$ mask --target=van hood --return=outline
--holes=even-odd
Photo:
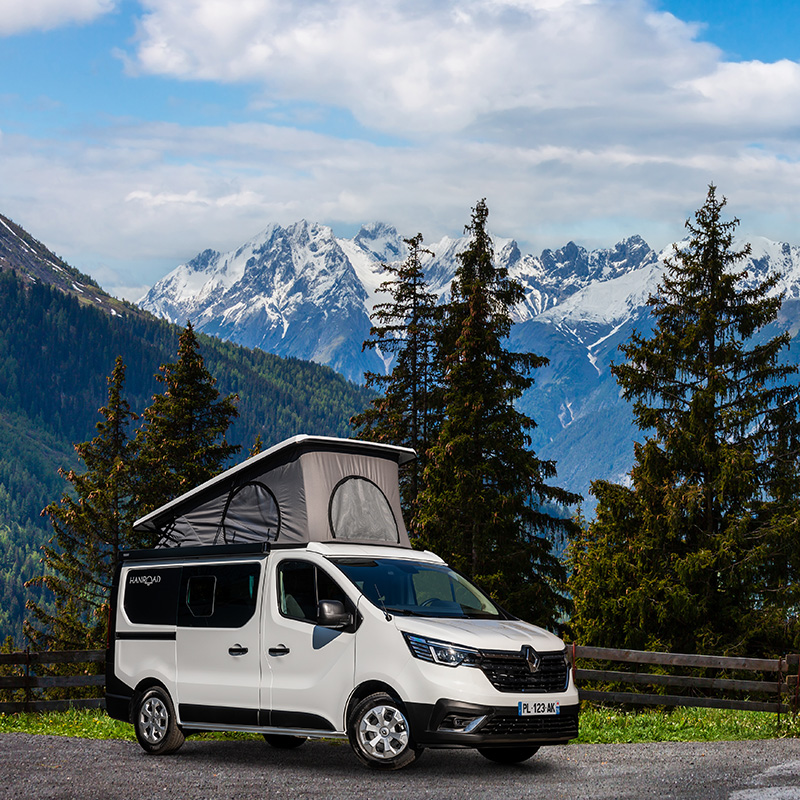
[[[423,618],[417,617],[413,618],[394,616],[395,627],[403,632],[476,649],[487,650],[517,651],[524,645],[530,645],[538,652],[550,652],[564,650],[564,644],[561,639],[541,628],[519,620],[494,620]]]

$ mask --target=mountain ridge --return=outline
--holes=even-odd
[[[675,244],[656,253],[641,236],[632,235],[609,247],[588,250],[573,242],[535,255],[523,253],[513,239],[493,238],[496,264],[504,266],[524,287],[524,300],[511,311],[514,322],[509,342],[512,349],[545,355],[551,362],[533,373],[534,383],[518,403],[538,424],[530,436],[537,455],[557,461],[560,484],[585,496],[589,512],[594,506],[588,490],[592,479],[605,478],[623,482],[632,463],[633,440],[640,435],[633,425],[631,412],[610,372],[610,364],[621,357],[617,348],[636,330],[645,334],[650,326],[647,298],[655,292]],[[229,288],[212,295],[211,289],[170,296],[170,281],[184,274],[189,265],[180,265],[151,289],[140,304],[179,323],[191,318],[199,330],[273,352],[322,361],[353,380],[363,380],[364,371],[387,372],[393,365],[373,350],[362,351],[362,343],[369,335],[369,314],[382,297],[377,289],[386,278],[380,262],[397,262],[406,256],[406,246],[394,227],[382,222],[366,223],[353,238],[336,237],[331,228],[303,220],[290,226],[271,225],[241,248],[217,258],[227,265],[223,277],[192,273],[194,281],[218,288],[225,283]],[[800,331],[800,248],[760,237],[752,240],[753,252],[744,265],[748,286],[777,269],[784,275],[774,292],[784,292],[788,301],[781,319],[796,337]],[[424,245],[436,255],[422,257],[429,289],[443,302],[447,297],[459,256],[469,239],[447,237]],[[247,271],[235,263],[246,253],[249,259]],[[258,308],[266,310],[258,319],[253,318]],[[793,347],[790,359],[795,359],[799,348]],[[764,335],[776,333],[775,324]]]

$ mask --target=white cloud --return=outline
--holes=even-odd
[[[192,190],[182,194],[163,192],[154,193],[147,190],[136,190],[131,192],[124,198],[126,202],[138,202],[148,208],[156,208],[169,205],[203,205],[208,206],[213,204],[208,198],[200,197],[196,190]]]
[[[713,73],[695,78],[686,83],[686,88],[695,93],[703,106],[704,115],[719,122],[749,126],[755,121],[771,126],[790,126],[795,129],[798,121],[797,110],[800,105],[800,64],[785,59],[774,63],[764,63],[759,61],[732,63],[721,63]]]
[[[221,0],[145,0],[148,11],[142,21],[136,59],[141,71],[190,79],[261,82],[278,97],[303,99],[347,108],[366,126],[405,134],[438,132],[451,133],[490,115],[523,108],[538,113],[576,108],[627,107],[645,100],[647,110],[687,81],[714,71],[717,49],[691,41],[696,29],[665,13],[655,13],[641,0],[439,0],[435,2],[396,0],[318,0],[296,3],[285,0],[251,0],[234,4]]]
[[[107,288],[144,286],[204,248],[230,249],[272,222],[289,223],[304,218],[347,228],[376,218],[395,224],[404,236],[421,231],[429,242],[444,234],[459,235],[475,201],[487,196],[494,232],[519,239],[524,248],[559,247],[571,239],[590,246],[606,246],[637,232],[658,248],[683,235],[682,222],[701,204],[708,183],[714,181],[751,232],[799,244],[793,217],[800,184],[800,149],[793,118],[800,103],[800,66],[793,61],[725,63],[718,48],[694,40],[698,29],[656,9],[655,0],[178,0],[143,0],[138,39],[125,58],[129,71],[188,80],[244,83],[253,90],[250,107],[240,113],[258,122],[203,127],[104,120],[95,130],[86,122],[67,140],[25,138],[8,128],[0,142],[5,193],[13,203],[3,210],[86,272],[102,269]],[[299,129],[321,129],[331,107],[359,120],[371,142]]]
[[[390,147],[257,123],[197,128],[173,124],[126,124],[96,129],[91,147],[74,142],[35,140],[7,133],[0,145],[5,186],[40,188],[31,194],[18,191],[3,211],[80,269],[98,277],[104,288],[131,296],[125,287],[148,285],[207,246],[224,251],[236,247],[271,222],[287,224],[304,217],[352,232],[354,225],[378,219],[395,224],[404,236],[421,231],[427,241],[461,233],[472,205],[481,197],[488,197],[491,229],[501,236],[515,237],[529,251],[561,246],[571,239],[591,246],[606,246],[637,232],[657,248],[683,235],[682,223],[701,202],[712,179],[730,199],[730,210],[745,221],[744,231],[798,243],[794,218],[768,218],[769,209],[794,209],[800,180],[800,163],[761,149],[743,147],[734,142],[679,152],[639,150],[620,144],[591,146],[481,142],[460,138],[432,141],[424,147]]]
[[[670,158],[733,139],[742,146],[787,134],[800,99],[800,65],[790,61],[725,63],[718,48],[695,40],[699,27],[657,10],[651,0],[308,0],[302,3],[280,0],[142,0],[146,8],[135,53],[127,57],[132,70],[174,77],[260,85],[268,103],[301,102],[347,109],[366,129],[400,136],[418,144],[440,137],[461,137],[523,147],[567,146],[577,150],[624,147],[635,160]]]
[[[11,35],[33,30],[49,30],[71,23],[86,23],[113,10],[116,4],[115,0],[3,0],[2,9],[0,13],[0,35]]]

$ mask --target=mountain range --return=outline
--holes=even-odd
[[[588,487],[597,477],[624,482],[632,464],[634,438],[642,436],[633,425],[631,411],[610,371],[610,364],[623,358],[618,348],[636,330],[644,334],[651,327],[647,299],[656,291],[673,246],[656,253],[640,236],[632,236],[609,248],[590,251],[571,242],[557,250],[545,250],[539,255],[523,254],[514,240],[493,238],[496,261],[525,287],[525,299],[514,309],[510,348],[546,356],[551,363],[535,371],[535,383],[520,400],[519,407],[537,421],[532,444],[538,455],[558,462],[558,484],[584,495],[587,514],[595,506]],[[393,227],[384,223],[365,224],[353,238],[336,237],[330,227],[302,220],[290,226],[271,225],[237,249],[226,253],[206,249],[159,280],[139,303],[142,308],[181,325],[190,319],[200,331],[252,347],[327,364],[353,381],[363,381],[364,371],[390,371],[391,361],[361,346],[369,334],[371,310],[383,297],[378,287],[386,279],[381,264],[401,261],[407,253],[404,240]],[[761,339],[788,328],[796,338],[800,325],[800,248],[759,238],[752,240],[745,283],[754,283],[776,269],[784,275],[777,290],[786,295],[779,321],[758,334]],[[467,238],[446,238],[424,245],[434,253],[423,260],[429,289],[444,301]],[[796,362],[798,348],[795,344],[788,357]]]

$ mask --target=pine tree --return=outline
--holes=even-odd
[[[418,523],[422,542],[479,583],[513,613],[553,627],[567,605],[560,589],[566,574],[553,551],[553,539],[568,532],[571,521],[551,515],[547,507],[577,503],[580,497],[545,483],[556,475],[555,463],[538,459],[530,449],[531,439],[527,432],[536,423],[514,407],[514,403],[533,382],[528,373],[548,361],[531,353],[512,353],[504,347],[511,328],[511,310],[523,297],[523,287],[509,277],[506,269],[494,265],[492,243],[486,228],[488,210],[483,200],[473,210],[471,224],[465,229],[471,236],[467,249],[460,256],[447,313],[437,337],[444,376],[442,395],[443,421],[437,439],[430,451],[419,501]]]
[[[260,433],[258,433],[248,453],[248,457],[253,457],[259,454],[263,451],[263,441]]]
[[[739,220],[722,221],[725,199],[719,200],[712,184],[703,206],[687,224],[688,242],[676,251],[656,295],[648,300],[655,326],[650,338],[637,333],[621,348],[627,361],[611,367],[627,399],[632,400],[635,422],[647,437],[635,447],[630,489],[596,481],[591,489],[599,501],[596,521],[573,543],[571,587],[575,602],[574,630],[582,641],[610,646],[659,647],[695,652],[743,651],[768,645],[761,596],[774,576],[764,544],[776,535],[774,520],[785,505],[778,495],[797,491],[797,389],[787,381],[797,370],[779,360],[790,341],[788,332],[755,345],[750,339],[777,317],[782,298],[771,294],[781,276],[776,274],[754,284],[740,265],[751,248],[735,249],[733,236]],[[601,586],[605,586],[608,602],[600,599]]]
[[[46,574],[29,581],[26,586],[44,586],[53,596],[52,609],[35,603],[27,603],[34,622],[26,623],[26,633],[36,649],[91,649],[105,646],[109,592],[121,549],[130,545],[131,527],[136,514],[133,502],[131,482],[129,424],[135,417],[123,395],[125,368],[121,357],[117,357],[112,375],[108,379],[108,404],[99,411],[102,419],[96,424],[97,436],[74,447],[86,468],[86,472],[61,471],[62,476],[71,484],[71,492],[65,492],[60,501],[51,502],[42,513],[48,516],[55,533],[49,544],[43,547]]]
[[[205,367],[192,324],[188,322],[179,339],[177,362],[162,365],[157,378],[165,387],[163,394],[154,396],[152,405],[143,413],[143,426],[135,437],[136,455],[134,464],[136,477],[136,492],[139,514],[143,515],[218,474],[231,456],[239,451],[239,446],[230,445],[225,438],[228,427],[237,414],[235,394],[220,399],[214,379]],[[141,541],[140,546],[152,546],[155,542]]]
[[[384,359],[394,353],[394,366],[387,376],[370,372],[365,375],[368,387],[379,390],[382,394],[373,400],[369,408],[350,420],[358,435],[366,439],[410,447],[417,451],[418,457],[401,477],[402,500],[412,524],[419,487],[419,477],[425,465],[426,455],[434,430],[432,395],[434,388],[433,363],[433,335],[437,312],[435,295],[427,290],[422,264],[422,256],[434,254],[422,246],[423,236],[419,234],[404,241],[408,247],[408,257],[400,264],[382,264],[383,270],[394,276],[380,285],[380,291],[388,294],[392,300],[374,305],[370,338],[361,349],[375,349]]]

